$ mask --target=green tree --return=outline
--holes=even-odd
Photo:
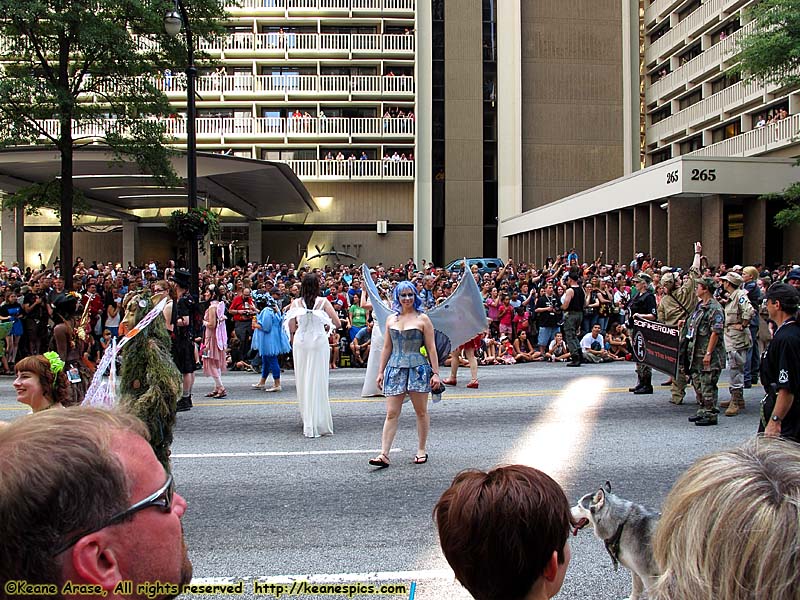
[[[28,187],[10,197],[6,205],[26,207],[29,211],[44,207],[55,208],[60,214],[60,258],[64,274],[69,276],[72,263],[72,228],[75,201],[81,199],[73,184],[73,157],[75,148],[99,140],[91,128],[104,127],[100,137],[118,158],[132,157],[142,169],[155,175],[162,184],[178,184],[178,179],[170,164],[163,117],[172,112],[166,96],[156,85],[167,69],[177,73],[188,63],[185,36],[169,37],[164,28],[164,15],[175,8],[175,0],[0,0],[0,145],[47,144],[56,146],[61,158],[60,177],[54,181]],[[195,39],[212,38],[221,32],[220,20],[225,16],[224,0],[183,0]]]
[[[800,0],[764,0],[748,12],[755,22],[755,30],[741,39],[738,44],[738,64],[735,69],[746,79],[753,79],[786,86],[795,86],[800,84]]]
[[[742,38],[738,45],[739,55],[735,70],[747,80],[756,80],[788,87],[800,86],[800,0],[765,0],[753,8],[750,14],[755,22],[755,30],[750,34]],[[786,202],[786,207],[777,213],[774,225],[783,228],[800,221],[800,182],[791,185],[781,193],[764,196],[769,200]]]

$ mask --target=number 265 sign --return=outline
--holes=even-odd
[[[691,170],[690,181],[715,181],[717,177],[716,169],[700,169],[695,168]],[[673,170],[666,173],[666,184],[669,185],[674,184],[679,182],[680,178],[679,170]]]

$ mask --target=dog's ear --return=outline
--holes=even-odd
[[[607,480],[605,483],[605,486],[604,486],[607,493],[612,493],[612,490],[610,481]]]
[[[605,498],[605,494],[603,489],[599,489],[593,498],[590,507],[590,512],[594,513],[599,510],[604,506]]]

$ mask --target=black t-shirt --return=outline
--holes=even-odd
[[[536,313],[536,318],[537,322],[540,327],[556,327],[560,320],[561,312],[559,299],[554,294],[552,297],[548,297],[543,293],[538,299],[535,306],[536,309],[553,307],[555,309],[555,313],[545,312]]]
[[[45,300],[44,300],[38,305],[34,305],[37,297],[40,295],[32,292],[29,292],[24,295],[23,303],[31,307],[30,312],[24,313],[26,318],[25,319],[27,325],[30,326],[44,319],[46,315]]]
[[[175,309],[173,316],[175,326],[174,330],[177,337],[189,339],[193,339],[194,335],[194,318],[197,312],[197,304],[192,296],[187,291],[177,300]],[[188,326],[179,326],[177,323],[181,317],[189,317],[189,322]]]
[[[7,303],[0,306],[0,315],[6,317],[11,316],[15,316],[18,320],[22,315],[22,309],[21,305],[18,301],[13,303]]]
[[[778,330],[767,348],[762,355],[760,371],[763,386],[767,395],[764,401],[763,412],[764,417],[759,427],[760,432],[764,431],[765,426],[772,414],[775,404],[777,390],[785,389],[790,391],[794,396],[794,401],[781,423],[782,437],[800,442],[800,325],[793,319],[784,323]]]
[[[643,314],[655,316],[657,315],[657,302],[655,296],[651,291],[648,290],[642,293],[636,295],[630,303],[629,308],[629,323],[633,324],[633,314]]]
[[[583,313],[585,302],[585,292],[583,288],[579,285],[575,286],[572,286],[568,289],[572,289],[574,294],[569,304],[567,311],[570,312],[578,312]]]

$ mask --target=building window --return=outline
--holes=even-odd
[[[497,160],[498,146],[496,129],[497,125],[497,35],[496,22],[497,0],[482,0],[483,30],[483,83],[484,93],[483,116],[483,253],[487,256],[495,255],[497,250],[498,204]]]
[[[661,108],[651,113],[650,117],[651,121],[651,125],[655,124],[671,116],[671,106],[668,104]]]
[[[702,47],[700,42],[698,41],[679,55],[679,61],[681,66],[684,65],[701,54],[702,54]]]
[[[678,13],[679,21],[682,21],[702,5],[702,0],[695,0],[689,4],[685,7]]]
[[[731,21],[727,23],[719,30],[711,34],[713,39],[714,43],[717,43],[723,41],[728,37],[740,29],[741,29],[740,19],[737,17]]]
[[[655,83],[666,77],[671,71],[669,61],[668,61],[658,66],[649,74],[651,84]]]
[[[434,177],[432,188],[432,259],[435,264],[444,264],[444,243],[446,219],[446,211],[445,134],[445,45],[444,0],[432,0],[432,116],[432,170]]]
[[[712,142],[715,143],[737,136],[741,134],[741,121],[737,118],[736,120],[713,130],[712,133]]]
[[[317,160],[317,153],[316,149],[293,149],[289,150],[277,148],[273,149],[261,149],[261,156],[262,160],[280,161],[293,160]]]
[[[655,165],[659,163],[663,162],[672,158],[671,149],[668,147],[661,150],[654,152],[650,154],[650,159],[651,165]]]
[[[698,90],[683,98],[679,100],[680,111],[699,102],[703,99],[701,90]]]
[[[716,93],[741,81],[740,75],[736,73],[733,73],[729,75],[727,74],[720,78],[712,82],[712,93]]]
[[[652,44],[654,43],[667,32],[670,28],[669,24],[669,20],[667,19],[656,29],[650,34],[650,43]]]
[[[700,149],[703,148],[702,139],[702,134],[680,143],[680,151],[681,155],[687,154]]]

